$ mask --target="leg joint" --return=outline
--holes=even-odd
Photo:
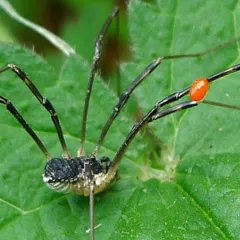
[[[12,71],[16,73],[22,80],[25,80],[27,76],[26,75],[17,65],[13,64],[8,64],[8,67],[12,69]]]

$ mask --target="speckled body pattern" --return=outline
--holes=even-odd
[[[111,162],[108,158],[104,157],[98,160],[93,156],[83,156],[69,159],[65,158],[53,158],[47,162],[43,176],[43,180],[49,188],[55,191],[65,193],[73,192],[79,195],[89,196],[89,189],[90,184],[94,184],[94,194],[101,192],[106,189],[110,182],[114,176],[111,176],[111,178],[107,177],[107,172]]]

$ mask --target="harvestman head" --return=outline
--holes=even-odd
[[[181,55],[159,57],[146,67],[144,71],[135,79],[126,91],[121,94],[118,103],[114,106],[113,111],[103,128],[95,148],[92,154],[85,156],[85,150],[84,145],[86,137],[86,127],[89,103],[93,84],[102,50],[103,42],[103,38],[114,17],[118,14],[119,9],[116,7],[106,21],[99,34],[96,43],[95,52],[88,82],[88,86],[83,114],[81,145],[77,157],[70,157],[57,114],[53,106],[50,101],[42,96],[40,92],[26,74],[16,65],[10,64],[0,69],[0,73],[10,69],[15,72],[50,114],[58,135],[63,151],[63,157],[52,157],[42,142],[35,133],[29,126],[10,101],[4,97],[0,95],[0,103],[4,104],[9,112],[13,115],[29,134],[47,158],[47,162],[44,170],[43,179],[47,186],[55,191],[64,193],[73,192],[80,195],[90,196],[90,207],[91,239],[94,240],[94,194],[104,191],[108,187],[110,183],[117,175],[117,169],[124,154],[137,133],[147,124],[175,112],[196,106],[203,103],[240,110],[240,106],[234,106],[203,100],[208,90],[210,83],[229,74],[233,73],[240,70],[240,64],[228,68],[218,73],[206,78],[201,78],[197,80],[189,87],[181,91],[176,92],[168,96],[155,104],[153,108],[138,122],[134,125],[112,160],[105,156],[97,159],[97,154],[112,123],[128,100],[131,94],[142,81],[154,70],[159,66],[162,61],[168,59],[193,58],[205,55],[217,49],[237,41],[240,39],[235,39],[201,53]],[[182,102],[162,110],[161,108],[182,98],[189,93],[191,101]]]

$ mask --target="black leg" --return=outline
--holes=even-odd
[[[159,59],[154,60],[134,81],[125,92],[122,93],[119,98],[119,102],[114,106],[112,114],[109,117],[102,131],[96,146],[93,154],[96,155],[99,150],[102,143],[111,125],[114,120],[118,115],[120,112],[120,111],[127,102],[131,93],[135,90],[138,85],[161,63],[161,58],[157,58]]]
[[[117,87],[117,96],[119,97],[121,93],[121,83],[120,66],[120,58],[119,54],[120,50],[120,40],[119,42],[120,36],[120,14],[118,14],[116,18],[116,38],[115,42],[116,48],[116,53],[117,67],[116,71]]]
[[[112,113],[109,117],[105,125],[104,126],[98,141],[95,147],[93,154],[96,156],[103,142],[105,137],[113,122],[120,112],[120,111],[127,102],[131,94],[142,81],[153,71],[160,65],[163,60],[171,59],[194,58],[203,56],[208,54],[211,52],[228,45],[235,43],[240,40],[240,38],[236,38],[236,39],[222,43],[215,47],[207,50],[203,52],[191,54],[184,54],[168,56],[164,56],[159,58],[155,60],[145,69],[141,75],[137,77],[127,90],[120,95],[119,102],[115,106]],[[177,100],[187,94],[188,94],[190,87],[180,92],[175,93],[164,99],[157,104],[157,108],[152,110],[156,112],[158,108],[165,105],[169,103]],[[211,82],[224,76],[232,73],[239,70],[240,66],[236,65],[219,73],[208,78],[208,81]]]
[[[240,107],[236,106],[226,105],[227,104],[218,103],[202,100],[198,102],[194,101],[190,101],[181,103],[167,109],[160,111],[160,108],[168,104],[176,101],[180,99],[189,93],[191,86],[181,91],[174,93],[155,104],[155,106],[137,123],[133,126],[125,140],[119,149],[113,160],[108,173],[109,176],[114,174],[116,172],[122,158],[124,154],[129,146],[131,142],[139,131],[147,124],[155,120],[159,119],[168,115],[172,113],[196,106],[201,103],[206,103],[212,105],[216,105],[222,107],[231,108],[239,110]],[[206,79],[211,82],[216,80],[222,78],[222,77],[240,70],[240,64],[238,64],[218,73],[211,76]]]
[[[58,135],[63,151],[64,156],[69,159],[70,155],[68,152],[66,144],[62,131],[58,117],[56,112],[54,108],[49,100],[43,97],[39,91],[33,83],[23,71],[17,66],[13,64],[8,64],[8,66],[1,69],[0,68],[0,73],[10,69],[17,74],[20,78],[27,86],[41,104],[43,106],[44,106],[47,111],[51,114],[51,118],[57,131]]]
[[[150,118],[147,123],[149,123],[153,121],[157,120],[168,115],[185,109],[197,106],[197,105],[202,102],[190,101],[186,101],[188,102],[183,102],[174,106],[161,111],[157,113]]]
[[[81,140],[81,144],[80,148],[78,152],[78,156],[85,155],[85,147],[84,147],[86,136],[86,127],[88,111],[91,93],[94,80],[97,70],[100,58],[102,53],[103,43],[103,39],[114,17],[118,14],[119,8],[115,7],[111,14],[106,21],[101,30],[97,38],[95,46],[95,53],[93,58],[93,62],[91,68],[90,76],[88,82],[88,86],[86,95],[85,100],[83,115],[82,121]]]
[[[106,173],[107,173],[112,163],[110,159],[108,157],[104,156],[99,159],[99,160],[102,164],[105,163],[106,165],[105,170],[106,168]]]
[[[20,114],[15,108],[10,101],[5,98],[1,96],[0,97],[0,103],[5,105],[7,109],[17,120],[24,128],[32,138],[38,146],[43,153],[47,158],[49,161],[51,158],[51,157],[48,151],[42,142],[38,137],[36,134],[23,118]]]
[[[240,70],[240,64],[236,64],[238,65],[235,65],[224,70],[216,74],[212,75],[206,79],[210,82],[212,82],[227,75],[231,74]]]
[[[196,106],[201,103],[204,103],[210,105],[226,108],[237,110],[240,110],[240,106],[234,106],[226,104],[210,101],[204,100],[199,102],[193,101],[189,101],[178,104],[172,107],[168,108],[165,110],[159,112],[152,116],[150,120],[149,118],[148,124],[149,123],[153,121],[157,120],[170,114],[180,111],[184,109],[190,108]]]

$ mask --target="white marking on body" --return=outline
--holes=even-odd
[[[43,176],[43,180],[45,183],[49,181],[50,180],[52,180],[52,178],[50,177]]]

